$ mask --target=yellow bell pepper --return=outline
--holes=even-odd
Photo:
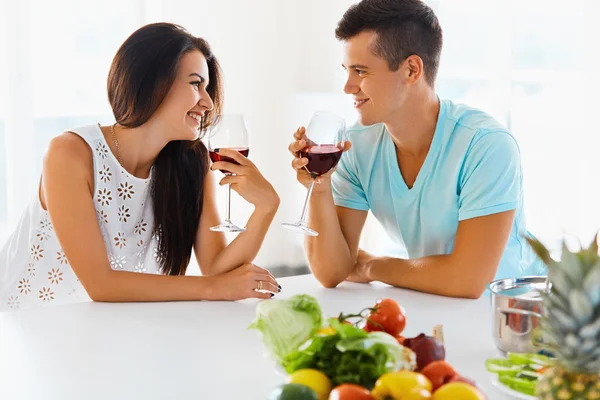
[[[317,332],[317,334],[325,336],[332,335],[336,333],[335,329],[331,327],[321,327]]]
[[[398,371],[396,372],[386,373],[377,380],[371,394],[375,400],[387,400],[385,399],[401,400],[405,398],[406,394],[416,389],[424,389],[430,393],[432,389],[432,385],[428,378],[423,375],[422,374],[410,371]]]

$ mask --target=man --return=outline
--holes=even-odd
[[[348,72],[344,91],[353,96],[359,122],[348,130],[349,143],[335,173],[320,177],[311,196],[309,226],[320,233],[318,237],[306,237],[306,249],[310,266],[317,279],[326,287],[334,287],[345,280],[364,283],[378,281],[401,287],[447,296],[470,298],[479,298],[493,278],[520,276],[526,273],[538,273],[540,265],[523,237],[526,233],[523,209],[522,172],[518,145],[506,128],[484,112],[437,97],[434,85],[438,69],[442,44],[442,30],[432,9],[420,0],[363,0],[346,11],[335,32],[344,45],[344,68]],[[369,209],[393,239],[407,250],[410,259],[375,257],[359,249],[359,240]],[[297,152],[307,145],[303,127],[294,134],[295,140],[288,148],[296,157],[292,163],[299,181],[305,185],[311,180],[304,168],[308,161]]]

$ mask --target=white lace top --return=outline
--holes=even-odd
[[[151,179],[140,179],[128,173],[120,164],[110,150],[98,125],[91,125],[72,130],[86,141],[93,151],[93,160],[95,179],[93,199],[99,223],[112,269],[148,273],[159,273],[157,259],[157,243],[153,233],[153,211],[150,189]],[[74,273],[58,241],[48,214],[42,207],[37,192],[18,225],[0,252],[0,311],[69,303],[90,300],[86,292]]]

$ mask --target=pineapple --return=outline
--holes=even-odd
[[[563,242],[562,260],[558,262],[551,258],[548,250],[537,239],[527,239],[530,245],[547,266],[549,278],[552,285],[550,293],[543,293],[544,312],[541,326],[545,348],[556,356],[556,364],[546,371],[539,380],[536,389],[536,394],[540,400],[553,399],[593,399],[600,400],[600,258],[598,254],[597,235],[590,246],[577,252],[571,252]]]

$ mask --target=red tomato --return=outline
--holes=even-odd
[[[377,331],[384,331],[393,336],[399,335],[404,329],[406,324],[406,320],[403,308],[395,301],[391,299],[380,299],[375,306],[375,310],[370,313],[366,324],[364,330],[368,332]]]
[[[354,384],[342,384],[333,389],[329,396],[329,400],[373,400],[373,398],[370,394],[369,390],[361,386]]]
[[[421,372],[424,375],[430,380],[433,386],[433,391],[437,390],[438,388],[447,383],[452,379],[458,375],[452,366],[448,363],[439,359],[438,361],[434,361],[428,364]]]

